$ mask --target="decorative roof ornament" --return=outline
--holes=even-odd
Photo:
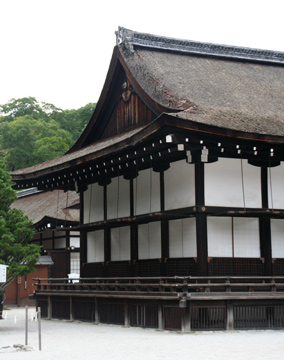
[[[120,27],[119,26],[118,31],[115,32],[116,36],[116,44],[119,45],[123,43],[124,43],[125,46],[129,51],[132,55],[134,52],[133,42],[134,36],[134,31],[126,29],[122,27]]]
[[[122,99],[125,101],[123,102],[128,102],[130,100],[133,90],[131,86],[125,81],[125,83],[124,81],[121,88],[122,90]]]

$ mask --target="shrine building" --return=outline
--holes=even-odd
[[[80,279],[73,282],[66,279],[37,279],[35,295],[44,317],[80,320],[185,331],[200,330],[261,328],[284,328],[284,53],[168,38],[119,28],[116,34],[116,42],[103,89],[91,119],[78,140],[66,154],[50,161],[29,168],[13,171],[12,178],[17,189],[36,188],[47,191],[76,191],[80,197],[80,223],[70,229],[80,233]]]

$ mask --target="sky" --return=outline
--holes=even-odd
[[[5,104],[11,99],[31,96],[42,102],[51,103],[62,109],[77,109],[89,103],[98,101],[105,79],[116,40],[115,33],[119,26],[140,32],[182,39],[270,50],[284,51],[283,28],[283,0],[272,0],[268,2],[263,0],[150,0],[131,1],[107,0],[0,0],[0,104]]]

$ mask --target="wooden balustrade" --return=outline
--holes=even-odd
[[[284,297],[284,277],[189,277],[137,277],[105,278],[86,278],[72,279],[62,278],[34,279],[36,288],[35,294],[45,294],[45,293],[62,295],[72,293],[73,295],[86,294],[104,297],[110,296],[114,297],[143,298],[153,298],[176,299],[181,297],[194,298],[198,299],[202,298],[211,299],[223,297],[225,299],[235,297],[263,296],[266,294],[269,299],[272,295]]]

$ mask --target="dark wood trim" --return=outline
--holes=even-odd
[[[260,241],[261,257],[264,258],[264,271],[265,271],[264,275],[267,276],[271,276],[272,274],[272,257],[271,236],[271,223],[269,218],[260,218],[259,221],[259,229]]]
[[[129,188],[130,192],[130,216],[134,216],[135,215],[134,212],[134,183],[133,179],[130,179],[130,184]]]
[[[65,246],[67,249],[70,248],[70,230],[66,230],[65,235],[66,235],[66,239]]]
[[[105,229],[104,232],[104,261],[107,262],[111,261],[111,230],[109,229]]]
[[[52,230],[52,249],[55,249],[55,230]]]
[[[163,263],[170,257],[169,250],[169,224],[168,220],[164,220],[162,221],[161,222],[161,253],[163,261]],[[163,272],[164,269],[162,267],[161,271]]]
[[[84,224],[84,192],[81,188],[79,196],[80,198],[80,225]]]
[[[204,163],[200,162],[196,162],[195,165],[195,202],[197,207],[204,207],[205,203],[205,194],[204,175]]]
[[[272,257],[271,234],[271,225],[270,218],[266,217],[260,217],[259,220],[259,233],[260,239],[261,257],[265,259],[264,267],[265,275],[268,276],[272,275]],[[268,200],[268,171],[267,167],[261,167],[261,187],[262,205],[263,209],[268,209],[269,205]]]
[[[133,261],[138,260],[138,227],[136,224],[132,224],[130,229],[131,235],[131,244],[130,242],[131,250],[131,260]]]
[[[261,167],[261,192],[262,204],[262,208],[268,209],[266,208],[270,207],[268,205],[268,174],[267,167]]]
[[[84,263],[88,262],[87,261],[87,233],[84,231],[80,231],[80,273],[83,274],[83,269]]]
[[[107,220],[107,185],[104,185],[103,201],[103,209],[104,213],[103,217],[104,215],[104,220]]]
[[[165,190],[164,175],[164,171],[161,171],[160,174],[160,203],[161,211],[164,211],[165,209]]]
[[[207,217],[205,213],[205,197],[204,174],[204,163],[198,162],[195,165],[195,197],[197,210],[196,217],[196,229],[197,251],[197,270],[199,276],[208,276],[208,264],[207,260],[208,256],[207,231]]]

